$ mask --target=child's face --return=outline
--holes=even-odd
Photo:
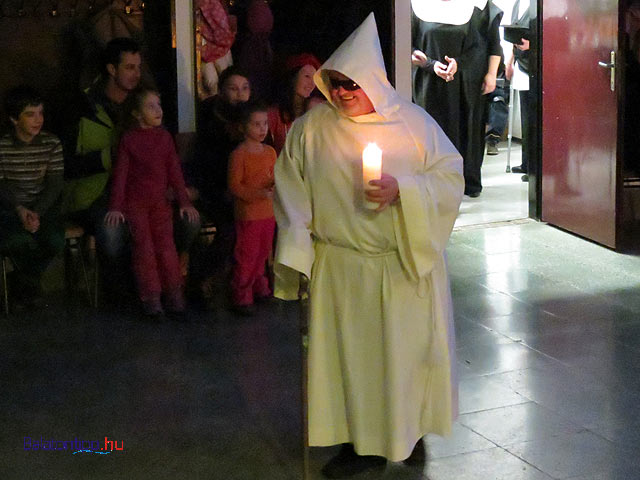
[[[138,120],[142,128],[148,128],[157,127],[162,124],[163,113],[161,105],[160,98],[155,94],[150,92],[146,94],[138,112],[134,110],[134,115]]]
[[[222,94],[228,103],[234,105],[239,103],[248,101],[251,93],[248,79],[240,75],[233,75],[228,78],[222,90]]]
[[[261,142],[265,139],[268,131],[268,116],[267,112],[261,111],[253,112],[250,117],[244,128],[246,138],[254,141]]]
[[[30,141],[34,137],[40,133],[44,121],[43,106],[42,104],[35,106],[28,106],[24,108],[17,119],[11,118],[11,122],[14,124],[18,138]]]

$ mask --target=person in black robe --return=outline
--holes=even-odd
[[[455,0],[412,0],[413,88],[413,101],[422,106],[439,124],[464,158],[465,195],[478,197],[482,189],[481,172],[485,142],[486,95],[495,89],[497,71],[502,51],[500,43],[499,27],[503,12],[490,0],[480,9],[477,1],[472,10],[468,3]],[[450,14],[429,16],[438,8],[450,9]],[[467,22],[459,17],[469,15]]]

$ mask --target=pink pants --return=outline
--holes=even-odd
[[[253,303],[255,297],[267,296],[271,294],[266,273],[266,262],[271,252],[275,228],[275,219],[271,218],[259,220],[236,221],[235,225],[237,237],[234,252],[234,266],[231,284],[232,292],[232,302],[236,305],[248,305]]]
[[[132,236],[132,266],[137,281],[139,295],[142,301],[147,301],[160,296],[161,292],[171,292],[182,287],[182,278],[179,261],[173,238],[173,212],[169,206],[162,204],[145,206],[136,205],[127,207],[126,214]]]

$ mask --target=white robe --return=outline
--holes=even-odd
[[[317,106],[294,123],[275,168],[276,186],[275,211],[279,227],[275,267],[276,275],[275,296],[286,299],[296,299],[300,272],[310,277],[309,387],[309,445],[324,446],[352,442],[360,455],[381,455],[394,462],[406,458],[419,438],[428,433],[448,434],[457,411],[457,392],[452,368],[455,362],[452,314],[444,251],[457,214],[464,186],[461,157],[439,127],[422,109],[403,100],[371,71],[384,68],[380,54],[369,60],[370,69],[361,74],[351,71],[339,49],[323,67],[340,71],[360,84],[376,106],[375,113],[347,118],[331,104]],[[363,207],[362,150],[370,142],[376,142],[383,152],[383,171],[398,179],[400,200],[379,214]],[[321,69],[316,81],[323,92],[327,92]]]

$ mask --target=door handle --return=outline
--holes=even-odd
[[[610,69],[610,87],[611,91],[615,91],[615,83],[616,61],[616,55],[615,51],[610,51],[610,63],[608,63],[601,61],[598,62],[598,66]]]

